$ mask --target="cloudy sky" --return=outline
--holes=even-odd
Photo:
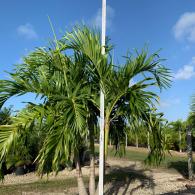
[[[159,109],[164,112],[166,117],[170,120],[185,119],[189,111],[190,98],[195,92],[195,0],[189,0],[120,0],[122,1],[107,0],[108,5],[107,12],[107,34],[111,39],[115,46],[114,52],[115,60],[120,63],[127,51],[131,51],[135,48],[141,49],[147,43],[151,52],[161,49],[160,56],[166,60],[163,64],[171,69],[174,77],[172,87],[160,94],[160,102]],[[0,14],[0,79],[8,78],[5,71],[10,71],[14,68],[14,64],[20,63],[23,56],[27,55],[33,48],[47,45],[49,40],[53,38],[47,16],[50,16],[59,38],[65,31],[72,28],[76,23],[83,22],[100,28],[101,20],[101,0],[38,0],[20,0],[14,1],[8,0],[6,1],[1,1]],[[24,97],[13,98],[5,104],[7,105],[14,105],[14,109],[19,109],[24,106],[24,102],[32,101],[35,97],[31,94]]]

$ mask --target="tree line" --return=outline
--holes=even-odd
[[[168,150],[172,150],[182,152],[186,152],[187,148],[187,130],[189,126],[192,130],[192,150],[195,151],[195,141],[194,143],[195,137],[195,127],[193,123],[192,122],[193,118],[190,113],[190,115],[187,119],[183,121],[180,119],[166,123],[163,128],[164,140],[165,145]],[[148,134],[148,130],[142,125],[140,125],[138,129],[135,132],[133,129],[127,132],[127,143],[124,143],[130,146],[143,147],[148,147],[149,149],[150,142],[149,144],[150,135]]]

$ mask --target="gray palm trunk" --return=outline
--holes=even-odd
[[[193,164],[192,160],[193,162],[192,155],[192,130],[190,126],[188,127],[187,128],[187,148],[188,164],[188,176],[189,180],[193,180],[193,166],[192,162]]]
[[[179,151],[182,152],[181,145],[181,128],[179,128]]]
[[[147,135],[147,145],[149,152],[150,150],[150,132],[148,130]]]
[[[125,140],[126,144],[125,144],[127,149],[128,145],[128,137],[126,132],[125,137],[126,135]]]
[[[136,148],[140,147],[139,146],[138,135],[137,134],[135,135],[136,141]]]
[[[88,195],[83,179],[81,168],[80,161],[78,153],[77,152],[75,156],[76,170],[77,177],[78,189],[79,195]]]

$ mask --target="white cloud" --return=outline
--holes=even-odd
[[[175,75],[175,79],[182,80],[187,80],[191,78],[195,75],[194,67],[190,65],[185,65],[184,67],[178,70],[178,71]]]
[[[34,29],[34,28],[30,23],[26,23],[28,24],[18,26],[17,31],[18,35],[22,36],[27,39],[37,39],[38,37],[38,35]]]
[[[181,40],[186,40],[190,42],[195,42],[195,12],[187,12],[182,15],[181,16],[174,26],[173,29],[174,35],[176,39]]]
[[[112,22],[115,15],[115,11],[111,6],[107,5],[106,21],[106,25],[108,29],[109,28],[112,26]],[[94,26],[98,28],[101,28],[102,14],[102,9],[98,9],[98,10],[95,16],[91,19],[90,23]]]
[[[174,78],[177,80],[186,80],[190,79],[195,76],[195,57],[192,57],[192,59],[190,63],[186,65],[185,65],[181,68],[174,74]]]
[[[167,99],[169,100],[164,100],[160,101],[159,107],[160,106],[162,108],[166,108],[176,105],[180,104],[181,102],[180,98],[173,97],[171,98]]]

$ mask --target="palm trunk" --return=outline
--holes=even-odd
[[[107,158],[108,152],[108,148],[109,134],[109,122],[106,121],[105,126],[105,158]]]
[[[136,137],[136,148],[138,148],[139,147],[138,138],[137,134],[135,135]]]
[[[76,171],[77,177],[78,189],[79,195],[88,195],[87,192],[86,188],[84,184],[82,173],[81,168],[79,156],[77,152],[75,152],[75,157]]]
[[[147,145],[149,152],[150,150],[150,132],[148,130],[147,135]]]
[[[99,195],[99,182],[98,182],[96,190],[94,195]]]
[[[187,130],[187,147],[188,163],[188,174],[189,180],[193,180],[193,171],[192,156],[192,139],[191,135],[192,135],[191,127],[188,127]]]
[[[68,169],[68,170],[72,170],[73,168],[73,164],[71,160],[71,158],[73,158],[73,156],[71,154],[71,148],[72,150],[71,145],[69,142],[68,155],[68,163],[66,165]],[[73,160],[74,159],[72,159],[72,160]]]
[[[95,195],[95,155],[94,140],[94,128],[92,127],[89,132],[90,140],[90,171],[89,186],[89,191],[90,195]]]
[[[124,145],[126,145],[126,149],[127,149],[128,143],[128,137],[126,132],[125,137],[126,135],[125,140],[126,144]]]
[[[179,151],[182,152],[181,147],[181,129],[179,129]]]

